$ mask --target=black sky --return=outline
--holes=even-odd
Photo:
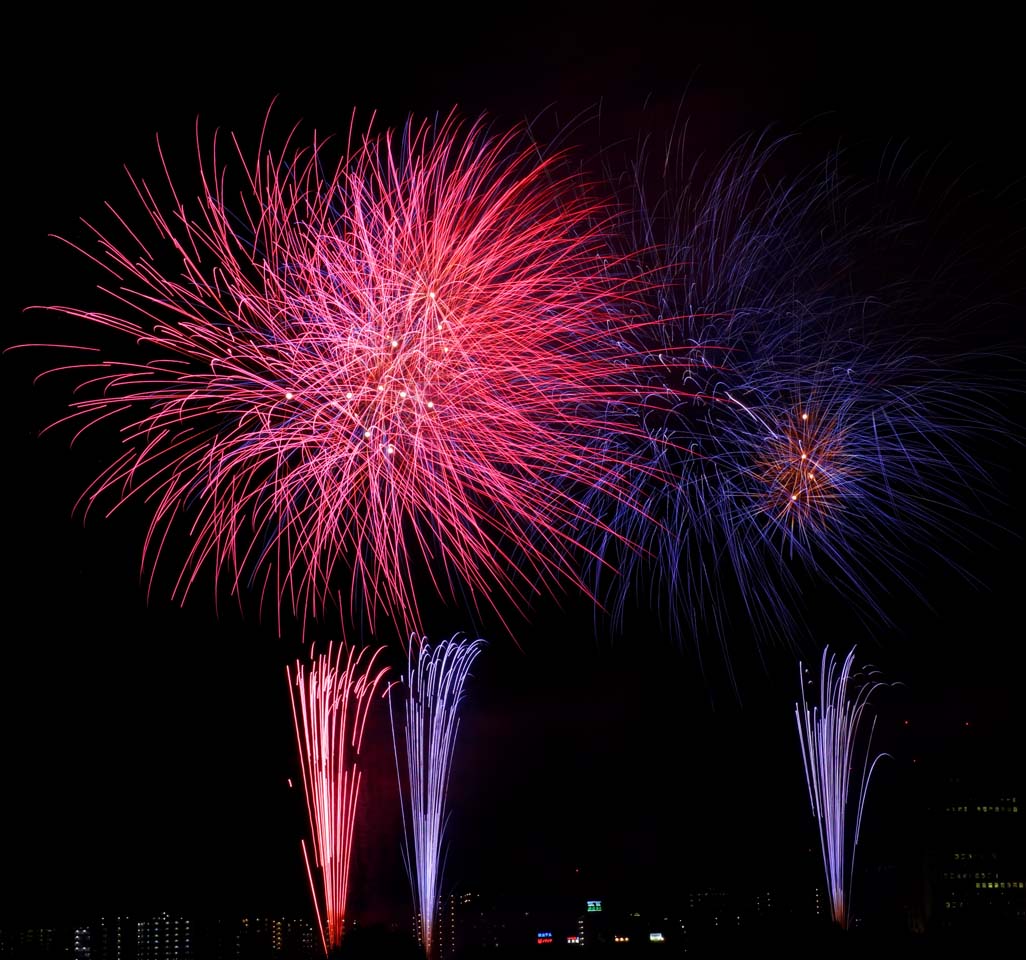
[[[634,4],[613,14],[563,15],[550,8],[413,17],[384,9],[327,18],[306,9],[256,23],[183,14],[154,28],[80,13],[59,20],[45,9],[30,10],[11,39],[21,59],[5,63],[8,214],[6,344],[48,341],[75,328],[24,307],[89,298],[98,274],[49,235],[80,236],[79,219],[131,201],[123,167],[157,176],[155,137],[191,171],[195,120],[255,139],[271,99],[281,124],[342,133],[354,107],[390,122],[458,107],[508,123],[544,115],[553,127],[580,116],[584,151],[669,125],[683,101],[691,141],[714,154],[750,131],[800,129],[807,159],[843,145],[858,176],[896,147],[931,159],[931,174],[908,188],[928,205],[949,186],[963,199],[961,216],[983,239],[995,278],[985,335],[1021,351],[1022,192],[1016,144],[1021,113],[1016,32],[985,5],[972,21],[896,19],[886,7],[853,20],[785,22],[737,8],[730,19]],[[0,861],[11,889],[0,908],[9,919],[174,908],[189,912],[306,912],[307,897],[297,845],[305,827],[299,799],[284,783],[296,770],[283,666],[300,651],[294,630],[286,637],[226,604],[216,612],[204,583],[182,610],[158,594],[147,600],[138,572],[144,517],[138,508],[82,526],[73,502],[110,453],[101,438],[69,452],[67,433],[38,434],[67,404],[66,384],[31,383],[47,358],[17,350],[3,358],[8,407],[2,712],[5,812]],[[733,641],[741,702],[714,661],[704,676],[696,658],[643,621],[617,641],[595,637],[585,604],[570,598],[541,607],[517,632],[521,649],[497,633],[475,672],[453,786],[452,883],[566,892],[579,868],[599,891],[756,872],[788,855],[794,837],[811,836],[792,725],[796,664],[793,650],[757,651],[741,627]],[[1017,494],[1022,452],[1009,443],[996,459],[997,506],[981,540],[958,557],[980,583],[973,586],[935,560],[919,568],[925,603],[898,591],[883,601],[895,624],[867,632],[836,606],[813,603],[810,649],[859,641],[866,655],[907,687],[893,693],[885,742],[906,705],[940,729],[968,718],[990,734],[983,748],[999,755],[1022,739],[1022,510]],[[374,919],[403,908],[389,754],[368,772],[368,826],[358,851],[355,909]],[[427,625],[435,639],[473,625],[450,612]],[[879,789],[897,803],[897,771]]]

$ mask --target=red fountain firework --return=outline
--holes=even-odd
[[[326,953],[338,946],[343,938],[351,856],[361,778],[358,763],[369,707],[389,667],[376,665],[384,647],[370,653],[366,649],[329,645],[327,652],[313,657],[309,669],[297,661],[295,677],[287,670],[306,803],[310,823],[313,864],[306,842],[301,843],[322,944]]]
[[[236,140],[233,154],[244,170],[243,190],[229,189],[215,140],[209,165],[198,142],[202,194],[188,206],[164,162],[166,200],[144,180],[131,179],[156,238],[117,213],[111,234],[92,227],[98,251],[83,252],[109,273],[112,313],[61,305],[47,308],[130,336],[135,354],[65,366],[82,379],[68,419],[82,428],[119,422],[123,450],[82,494],[86,514],[99,498],[144,499],[151,512],[142,561],[152,575],[173,527],[187,531],[190,545],[172,591],[183,601],[204,566],[237,597],[248,587],[305,621],[337,602],[352,615],[386,614],[405,635],[419,623],[413,584],[427,578],[443,599],[463,594],[494,609],[507,598],[520,609],[531,594],[563,581],[582,586],[574,560],[583,491],[610,478],[593,453],[610,408],[631,388],[617,374],[630,359],[632,269],[606,245],[614,214],[559,155],[543,156],[521,129],[500,136],[452,117],[437,125],[408,123],[400,133],[350,135],[342,160],[332,165],[322,142],[273,154],[261,145],[249,164]]]

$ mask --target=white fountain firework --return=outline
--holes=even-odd
[[[805,694],[807,669],[799,664],[802,693],[801,703],[796,705],[796,719],[812,810],[817,822],[833,921],[846,930],[851,920],[851,894],[855,853],[868,786],[877,762],[888,754],[880,753],[870,759],[876,716],[872,715],[867,736],[862,740],[859,732],[865,728],[869,700],[878,688],[885,685],[874,671],[852,675],[855,652],[854,646],[839,668],[835,655],[825,648],[821,657],[819,705],[809,706]]]
[[[458,635],[433,647],[423,637],[418,644],[412,637],[408,655],[408,671],[405,680],[405,765],[407,772],[408,803],[403,800],[404,786],[400,771],[400,748],[393,718],[393,737],[405,835],[404,858],[416,910],[419,917],[423,947],[428,958],[435,956],[437,945],[437,927],[441,880],[443,870],[445,833],[449,814],[446,798],[459,725],[459,710],[471,665],[484,646],[484,640],[469,640]]]

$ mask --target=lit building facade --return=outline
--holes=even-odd
[[[192,933],[190,921],[172,916],[165,911],[148,920],[137,923],[137,960],[194,960],[192,950]]]

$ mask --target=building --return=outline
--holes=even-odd
[[[72,957],[76,960],[92,960],[93,955],[92,944],[92,929],[88,926],[76,926],[72,932]]]
[[[192,931],[190,921],[178,917],[174,917],[165,911],[148,920],[137,923],[137,943],[136,954],[137,960],[194,960],[192,950]]]
[[[1026,928],[1026,873],[1016,841],[1022,833],[1020,799],[1008,791],[988,790],[961,777],[951,777],[944,801],[934,813],[938,823],[937,842],[930,859],[928,914],[934,926],[951,931]]]
[[[305,960],[315,955],[315,942],[319,948],[319,939],[312,924],[304,920],[280,918],[258,918],[243,918],[239,923],[232,960]]]
[[[1023,766],[1013,759],[1022,749],[1009,732],[996,723],[971,717],[953,718],[947,710],[937,710],[937,715],[903,721],[905,729],[923,728],[910,741],[912,761],[906,769],[906,790],[910,811],[900,840],[911,854],[902,891],[909,930],[941,938],[1009,935],[1022,937],[1026,932],[1026,853],[1024,849]]]
[[[92,960],[136,960],[137,925],[125,916],[100,917],[91,927],[92,939]]]

